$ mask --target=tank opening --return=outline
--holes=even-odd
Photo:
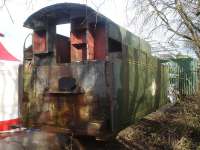
[[[69,22],[68,24],[62,24],[56,25],[56,33],[63,36],[68,37],[70,37],[70,30],[71,26]]]
[[[59,84],[58,82],[59,88],[59,90],[62,91],[68,91],[72,92],[77,86],[76,85],[76,80],[74,78],[70,77],[63,77],[59,79]]]
[[[111,38],[109,38],[108,41],[109,52],[122,52],[122,46],[121,42],[118,41]]]

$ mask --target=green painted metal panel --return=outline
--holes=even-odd
[[[150,50],[151,48],[149,43],[142,39],[140,39],[140,49],[144,52],[150,52]]]
[[[131,50],[132,51],[133,49],[137,49],[149,54],[150,54],[150,45],[144,40],[139,38],[139,37],[128,31],[122,27],[119,26],[113,23],[109,22],[108,23],[108,37],[113,39],[117,41],[122,43],[124,45],[128,46]],[[132,55],[132,53],[129,53],[129,55]]]
[[[118,123],[115,127],[118,128],[122,128],[140,119],[149,113],[156,110],[160,106],[166,103],[167,101],[168,76],[168,71],[167,67],[163,66],[158,59],[147,54],[141,51],[134,49],[136,50],[132,50],[133,55],[126,58],[121,61],[115,61],[113,64],[114,87],[115,87],[114,91],[117,95],[116,96],[116,102],[115,115],[118,117],[115,117],[115,122]]]

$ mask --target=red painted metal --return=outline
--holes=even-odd
[[[56,35],[56,59],[57,63],[69,63],[70,61],[70,45],[69,38],[61,35]]]
[[[86,30],[77,30],[75,31],[71,31],[71,38],[70,36],[71,40],[71,44],[79,44],[86,43]]]
[[[87,58],[87,50],[86,35],[86,30],[74,30],[72,31],[71,32],[70,38],[71,40],[71,61],[79,61],[86,60]]]
[[[96,25],[98,26],[90,26],[89,29],[77,29],[78,27],[74,28],[77,30],[73,30],[71,33],[71,38],[70,36],[71,42],[71,60],[73,61],[92,60],[96,59],[99,60],[105,60],[107,47],[106,38],[106,32],[105,25],[99,24]]]
[[[90,60],[94,60],[94,38],[90,30],[88,30],[87,33],[87,46],[88,44],[87,51],[87,59]]]
[[[46,31],[44,30],[40,30],[38,31],[34,31],[33,38],[33,51],[36,53],[40,53],[47,52],[47,48],[46,44],[47,46],[46,41]]]
[[[106,32],[105,25],[97,24],[95,31],[95,37],[94,46],[95,44],[94,51],[95,59],[100,60],[105,60],[107,49],[106,44],[107,46],[106,39]]]
[[[86,45],[85,43],[81,44],[77,44],[71,45],[71,61],[79,61],[86,60],[87,56],[87,52]]]
[[[92,28],[88,26],[90,25],[86,25],[85,21],[83,18],[80,18],[72,20],[71,25],[71,33],[70,37],[71,43],[71,60],[74,61],[91,60],[95,59],[94,58],[94,38],[92,30]]]

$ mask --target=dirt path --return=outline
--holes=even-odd
[[[173,105],[169,105],[165,106],[159,110],[149,115],[136,124],[129,127],[123,130],[118,134],[117,139],[120,143],[124,144],[127,148],[132,149],[139,149],[143,150],[154,149],[175,149],[179,150],[198,149],[200,150],[200,99],[197,95],[192,97],[182,98],[181,101]]]

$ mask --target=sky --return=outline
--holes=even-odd
[[[7,9],[8,7],[9,12],[8,14],[6,7],[0,8],[0,16],[1,20],[0,27],[0,33],[4,33],[5,37],[0,37],[0,41],[2,41],[9,52],[22,61],[23,59],[23,49],[24,41],[27,35],[33,31],[22,26],[24,22],[31,14],[44,7],[50,5],[57,3],[67,2],[80,3],[86,4],[96,10],[98,6],[100,6],[102,2],[103,4],[98,10],[98,11],[118,24],[125,27],[126,25],[124,9],[125,8],[125,4],[123,0],[69,0],[65,1],[61,0],[7,0],[6,3]],[[0,0],[0,5],[1,5],[3,0]],[[9,13],[11,16],[11,18],[10,18]],[[62,28],[59,29],[62,30]]]
[[[0,16],[1,20],[0,27],[0,33],[2,33],[6,36],[4,38],[0,37],[0,41],[4,42],[6,47],[10,53],[14,55],[17,59],[22,61],[23,59],[23,49],[24,41],[27,35],[33,31],[24,27],[23,26],[24,21],[33,13],[46,6],[51,5],[56,3],[69,2],[86,4],[110,19],[116,23],[128,29],[135,34],[141,37],[141,35],[138,35],[137,29],[132,27],[128,26],[128,22],[126,14],[126,1],[128,0],[64,0],[11,0],[6,0],[6,5],[10,13],[8,13],[6,7],[0,8]],[[162,35],[157,34],[157,39],[161,39]],[[63,27],[59,28],[60,33],[63,32]],[[0,0],[0,7],[1,5],[3,0]]]

